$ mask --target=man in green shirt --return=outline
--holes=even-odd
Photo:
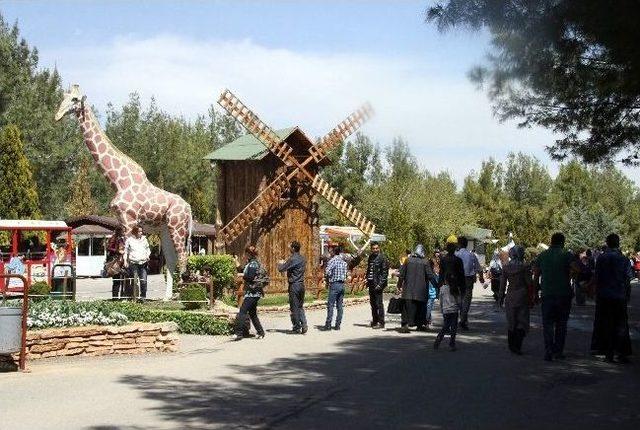
[[[551,247],[541,253],[533,263],[534,280],[542,294],[542,302],[541,307],[545,348],[545,360],[549,361],[564,358],[563,352],[567,329],[567,324],[570,312],[573,293],[570,282],[572,274],[579,270],[573,254],[564,249],[565,237],[562,233],[554,233],[551,238]]]

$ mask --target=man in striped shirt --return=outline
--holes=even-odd
[[[333,307],[337,306],[337,314],[334,329],[339,331],[343,314],[343,301],[345,289],[345,283],[347,276],[348,268],[347,264],[341,255],[342,250],[340,245],[333,248],[333,256],[326,265],[325,274],[329,288],[328,292],[327,311],[327,317],[324,330],[330,330],[333,317]]]

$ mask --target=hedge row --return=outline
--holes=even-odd
[[[231,325],[228,320],[205,313],[188,312],[183,310],[157,309],[142,304],[126,302],[96,301],[84,302],[65,301],[47,299],[35,302],[30,305],[29,317],[32,328],[67,327],[95,324],[104,325],[121,325],[130,322],[161,322],[172,321],[177,323],[179,332],[186,334],[211,335],[222,335],[231,333]],[[5,306],[19,306],[19,301],[14,300],[1,304]]]
[[[209,335],[222,335],[231,333],[231,325],[229,321],[225,319],[217,317],[207,313],[200,313],[177,310],[153,309],[142,304],[126,302],[90,302],[97,303],[107,309],[124,314],[130,321],[145,322],[159,322],[172,321],[177,323],[179,332],[186,334]]]

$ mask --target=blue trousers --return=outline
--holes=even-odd
[[[435,298],[433,298],[429,297],[426,306],[426,322],[430,324],[431,323],[432,311],[434,306]]]
[[[130,273],[133,278],[138,277],[140,289],[139,294],[139,298],[145,299],[147,291],[147,264],[145,263],[140,264],[136,263],[131,263],[129,267]]]
[[[344,282],[332,282],[329,287],[327,303],[327,313],[326,326],[330,326],[333,318],[334,305],[337,309],[337,313],[335,325],[336,327],[340,327],[343,314],[343,302],[345,290],[344,286]]]

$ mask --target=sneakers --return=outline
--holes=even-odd
[[[261,334],[257,334],[255,338],[256,339],[263,339],[265,338],[265,334],[263,333]]]
[[[308,328],[309,327],[306,326],[302,327],[302,328],[300,333],[304,335],[305,334],[308,332]]]
[[[333,329],[337,331],[341,330],[340,329],[340,325],[335,325]]]
[[[326,324],[321,328],[319,329],[322,331],[330,331],[331,329],[331,328],[330,324]]]
[[[406,326],[403,326],[398,329],[398,331],[399,333],[406,334],[410,333],[410,329]]]
[[[243,336],[242,336],[235,334],[230,337],[231,342],[232,341],[239,341],[243,339]]]
[[[374,329],[383,329],[385,327],[384,324],[378,323],[377,323],[371,327]]]

